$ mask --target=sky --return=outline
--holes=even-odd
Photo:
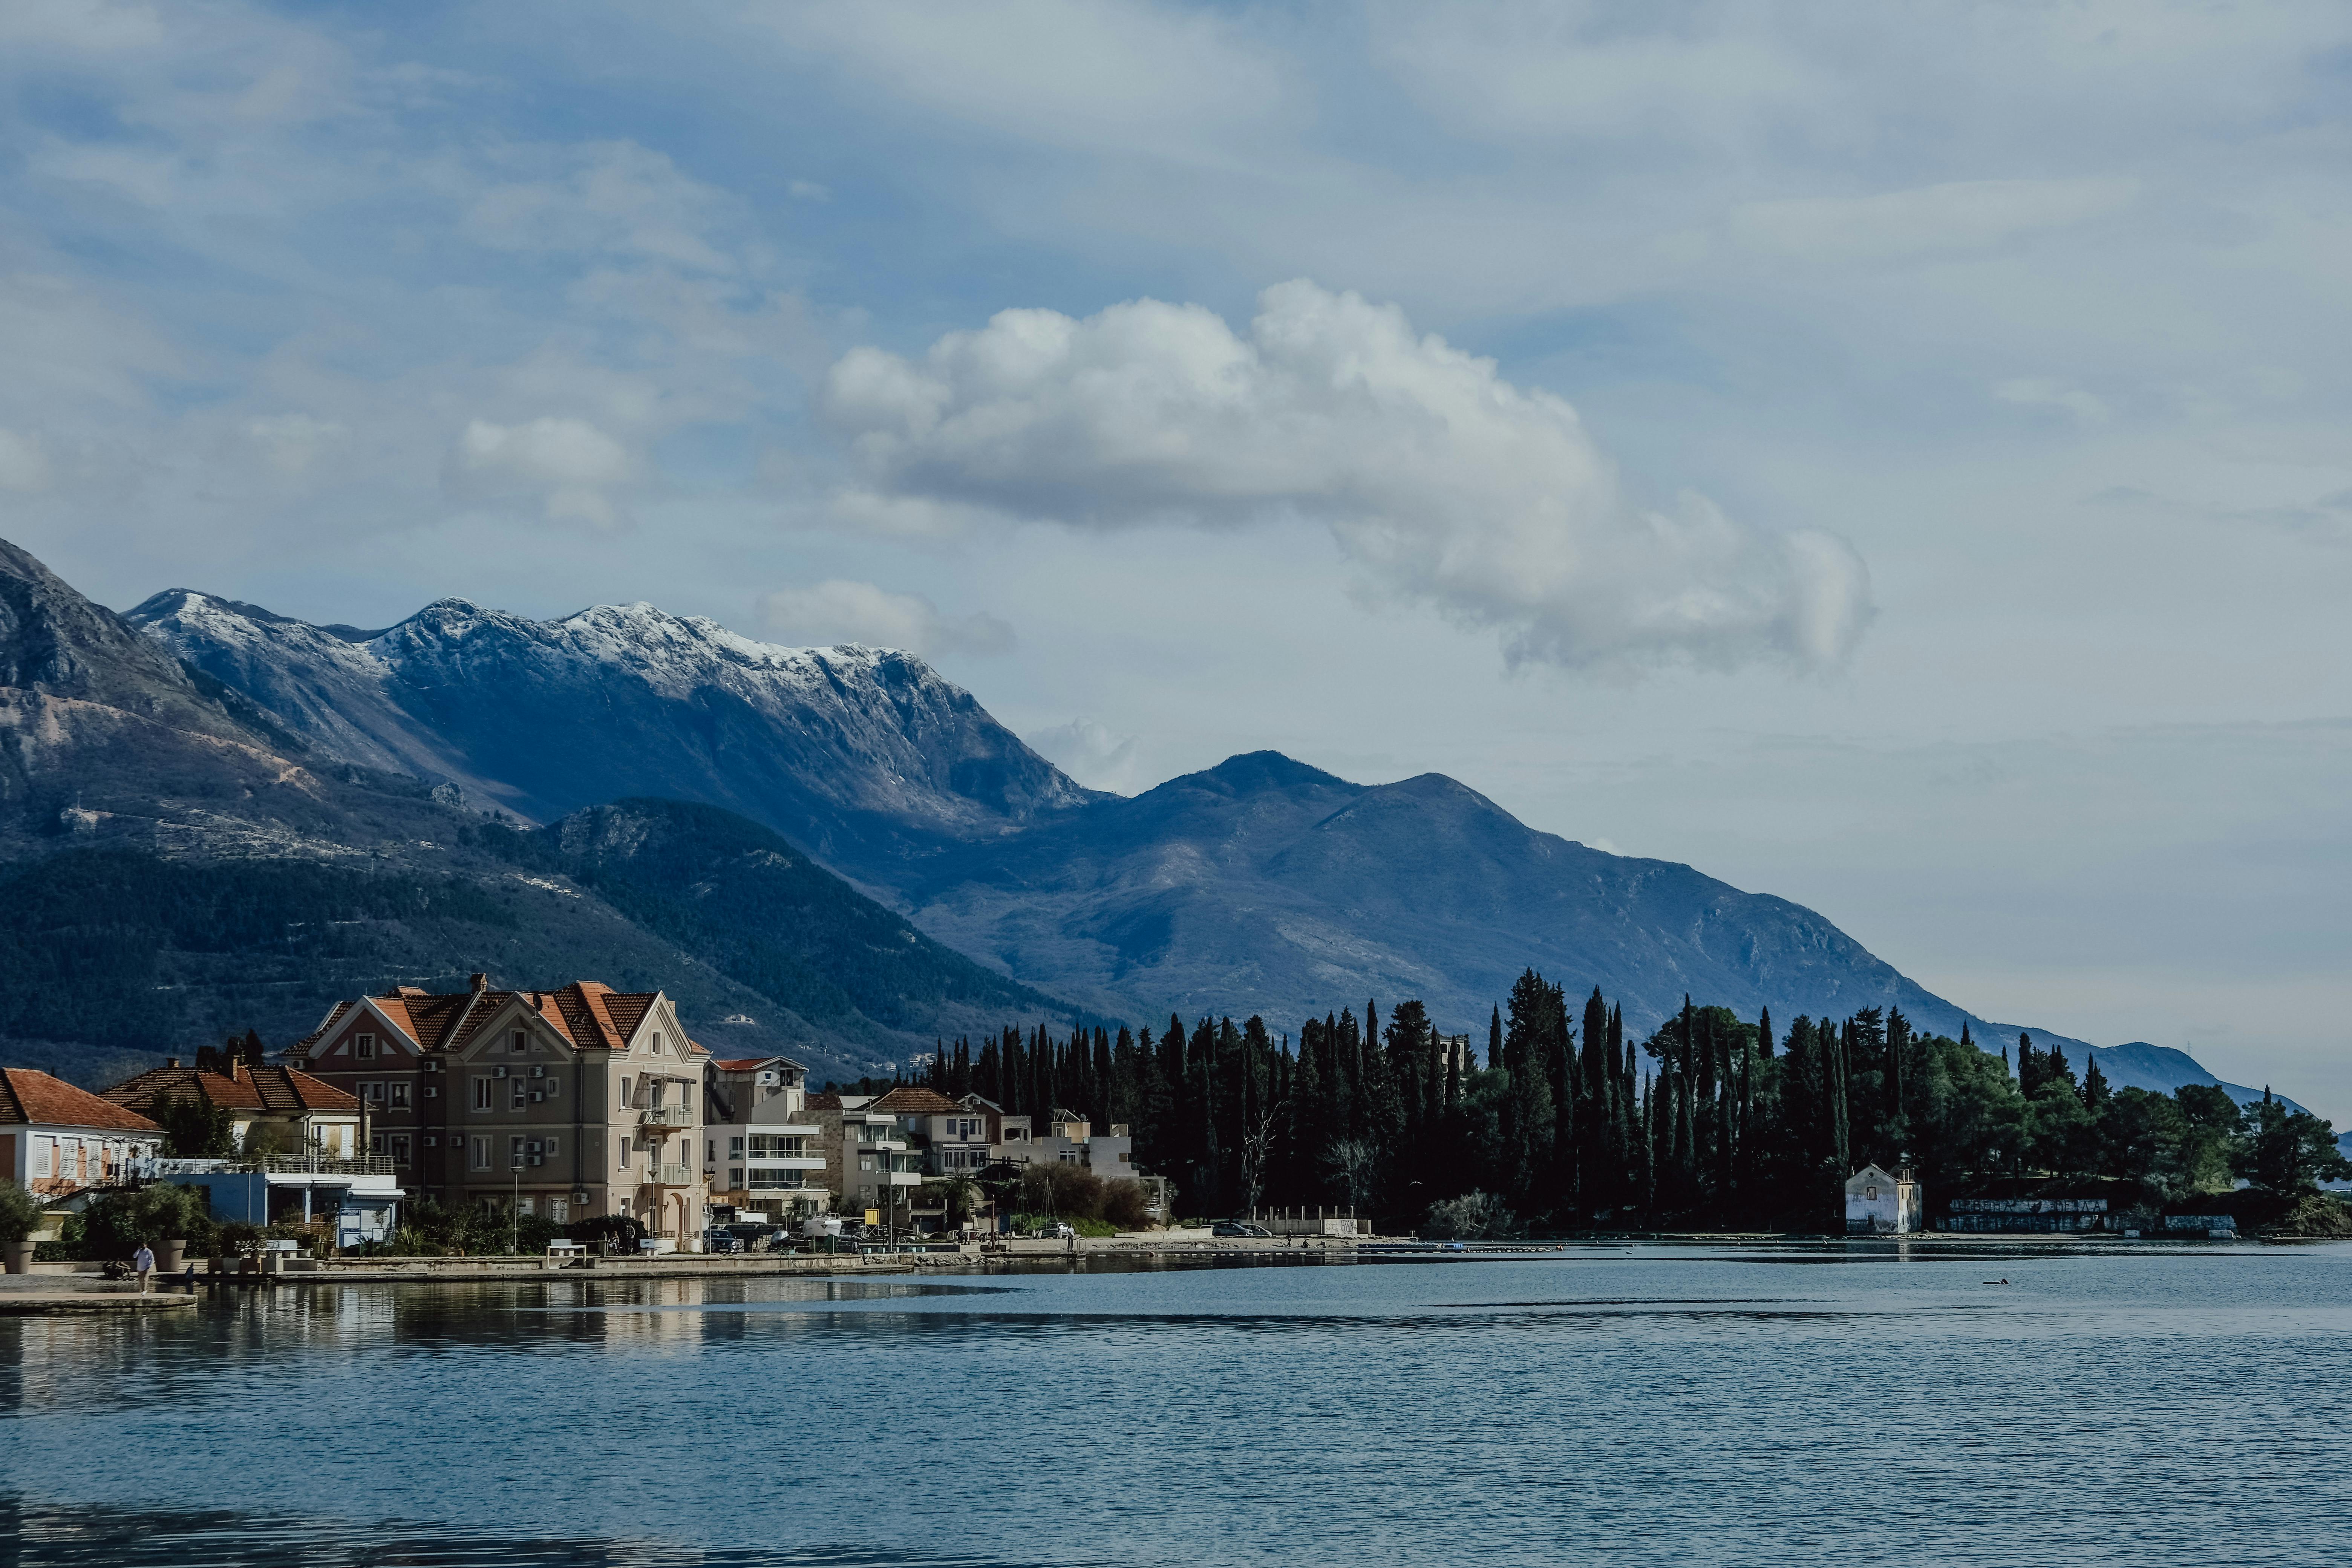
[[[314,620],[375,627],[448,595],[540,616],[640,598],[782,642],[869,641],[917,650],[1085,783],[1128,792],[1266,746],[1365,782],[1444,772],[1543,829],[1812,906],[1927,986],[1979,1013],[2106,1044],[2151,1039],[2352,1123],[2352,9],[2288,4],[1115,5],[137,5],[58,0],[0,13],[0,531],[113,606],[186,585]]]

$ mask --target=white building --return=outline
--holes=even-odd
[[[1853,1173],[1845,1185],[1845,1222],[1848,1235],[1900,1234],[1915,1233],[1924,1229],[1924,1194],[1907,1167],[1892,1173],[1874,1164],[1868,1164]]]
[[[131,1161],[152,1158],[162,1152],[162,1130],[149,1119],[37,1069],[0,1069],[0,1171],[37,1198],[66,1198],[89,1188],[118,1184],[129,1178]]]
[[[824,1130],[808,1112],[805,1068],[781,1056],[713,1060],[706,1069],[704,1171],[715,1201],[789,1219],[826,1211],[832,1196],[825,1179],[827,1163],[821,1144]]]

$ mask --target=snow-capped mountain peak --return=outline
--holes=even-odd
[[[793,647],[746,637],[707,617],[675,615],[648,603],[595,605],[544,622],[448,596],[380,633],[322,627],[220,597],[179,589],[145,602],[128,617],[189,661],[249,695],[330,756],[461,784],[481,803],[541,820],[658,784],[660,792],[721,804],[767,822],[858,875],[880,879],[888,864],[944,842],[992,835],[1093,798],[922,660],[902,651],[861,647]]]

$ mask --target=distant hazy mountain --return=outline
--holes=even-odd
[[[1768,1004],[1782,1025],[1800,1013],[1843,1016],[1864,1005],[1899,1005],[1927,1029],[1991,1028],[1909,981],[1819,915],[1780,899],[1742,892],[1682,865],[1616,856],[1528,828],[1477,793],[1434,773],[1381,786],[1352,784],[1273,752],[1258,752],[938,860],[914,890],[919,921],[949,941],[1097,1005],[1131,1014],[1210,1008],[1260,1012],[1282,1024],[1377,998],[1422,997],[1444,1027],[1479,1030],[1520,970],[1533,965],[1580,993],[1596,984],[1644,1027],[1679,1008],[1685,994],[1750,1015]]]
[[[935,1034],[1071,1016],[1071,1010],[943,948],[761,826],[714,808],[650,801],[597,809],[536,834],[508,832],[436,796],[430,731],[403,731],[337,661],[335,633],[281,622],[274,643],[303,656],[226,662],[235,685],[182,663],[171,647],[78,594],[23,551],[0,541],[0,1058],[86,1078],[256,1027],[274,1042],[306,1032],[335,997],[405,980],[459,986],[478,969],[506,984],[550,985],[581,976],[668,990],[706,1044],[725,1053],[790,1051],[824,1075],[856,1074],[929,1048]]]
[[[1775,897],[1741,891],[1677,863],[1618,857],[1527,827],[1476,793],[1438,774],[1378,786],[1351,784],[1269,752],[1243,756],[1127,800],[1080,789],[919,658],[858,647],[782,649],[639,604],[538,622],[447,599],[381,633],[308,625],[218,597],[176,589],[142,604],[129,618],[320,754],[461,785],[472,799],[545,822],[620,796],[656,796],[719,805],[775,829],[828,869],[896,900],[926,932],[1029,985],[1129,1019],[1205,1010],[1262,1014],[1278,1028],[1330,1009],[1420,996],[1446,1027],[1475,1030],[1528,964],[1581,992],[1596,983],[1644,1030],[1692,997],[1777,1019],[1898,1005],[1922,1028],[1957,1033],[1965,1022],[1990,1047],[2017,1036],[1914,984],[1819,914]],[[2101,1058],[2114,1082],[2167,1089],[2211,1078],[2182,1053],[2124,1047]],[[2080,1058],[2087,1044],[2032,1031]]]
[[[381,633],[314,626],[229,600],[178,589],[152,596],[126,616],[195,667],[244,693],[322,754],[462,785],[473,800],[541,823],[622,796],[660,795],[717,804],[774,827],[845,875],[887,884],[940,845],[1003,834],[1095,799],[997,722],[970,696],[911,655],[858,647],[793,648],[754,642],[704,618],[673,616],[646,605],[596,607],[546,623],[445,599]]]
[[[2186,1052],[2142,1041],[2099,1048],[2097,1054],[2103,1072],[2115,1088],[2135,1087],[2169,1093],[2187,1084],[2218,1085],[2242,1105],[2260,1100],[2263,1090],[2220,1079]],[[2284,1096],[2273,1095],[2294,1111],[2306,1109]]]

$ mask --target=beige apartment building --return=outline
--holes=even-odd
[[[594,981],[578,981],[552,990],[492,990],[478,973],[465,993],[437,994],[409,986],[340,1002],[289,1056],[294,1066],[358,1099],[369,1152],[390,1157],[407,1189],[449,1203],[481,1203],[566,1222],[625,1214],[683,1250],[698,1249],[708,1196],[702,1158],[701,1091],[709,1053],[692,1041],[664,993],[621,993]]]

